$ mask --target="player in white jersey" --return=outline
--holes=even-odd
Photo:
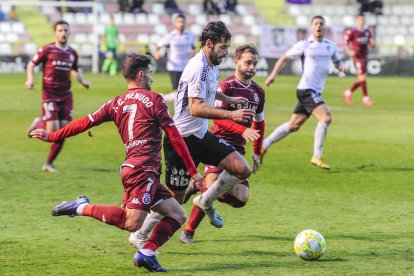
[[[282,139],[292,132],[298,131],[301,126],[306,122],[310,115],[315,116],[318,121],[314,136],[314,152],[311,161],[312,164],[323,169],[330,169],[330,166],[324,162],[323,155],[323,147],[327,133],[328,127],[332,120],[332,116],[327,106],[321,96],[329,70],[330,61],[332,60],[338,70],[345,73],[345,70],[336,51],[337,47],[333,42],[325,38],[325,19],[321,16],[314,16],[311,21],[311,30],[312,34],[307,40],[299,41],[283,56],[276,63],[270,75],[266,79],[265,84],[268,86],[273,83],[278,73],[289,60],[300,57],[303,63],[303,70],[301,79],[297,87],[297,94],[298,102],[289,121],[279,126],[264,140],[261,155],[261,161],[269,148],[272,144]]]
[[[252,170],[248,163],[240,153],[224,139],[220,139],[208,130],[208,119],[229,119],[242,124],[252,122],[254,113],[251,109],[246,108],[234,110],[217,109],[213,105],[216,99],[224,102],[248,107],[248,100],[241,97],[229,97],[217,91],[219,80],[219,65],[227,55],[231,40],[231,35],[223,22],[219,21],[209,22],[204,29],[201,36],[202,50],[188,62],[181,77],[175,107],[174,122],[184,140],[196,165],[200,163],[220,167],[224,170],[208,190],[200,196],[194,198],[193,205],[206,213],[212,225],[218,228],[223,227],[223,222],[213,205],[215,199],[252,175]],[[166,168],[166,183],[168,188],[173,191],[176,199],[182,204],[190,179],[190,175],[183,163],[172,147],[168,139],[164,139],[164,152]],[[140,231],[131,234],[129,241],[138,247],[161,217],[158,213],[152,213],[146,220]]]
[[[158,61],[160,58],[160,48],[167,48],[167,63],[166,68],[169,73],[173,89],[173,91],[163,96],[166,101],[174,102],[180,78],[185,67],[188,62],[195,54],[195,37],[193,33],[185,30],[185,16],[182,14],[178,14],[175,18],[175,29],[163,37],[155,47],[154,52],[154,58]]]

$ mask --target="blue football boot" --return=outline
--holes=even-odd
[[[138,251],[134,256],[134,265],[139,267],[143,267],[147,269],[148,271],[153,272],[168,272],[168,270],[162,267],[158,262],[155,256],[147,256]]]
[[[77,216],[77,212],[76,211],[78,206],[85,203],[89,204],[89,199],[85,196],[81,195],[75,200],[68,202],[63,202],[57,205],[53,208],[51,212],[52,216],[59,216],[66,215],[72,217]]]

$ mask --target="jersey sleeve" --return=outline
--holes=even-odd
[[[332,44],[333,46],[333,52],[331,57],[331,61],[332,59],[333,63],[336,63],[340,61],[340,58],[338,52],[337,54],[337,49],[336,45]]]
[[[115,98],[111,100],[102,105],[97,111],[88,115],[88,117],[95,125],[99,125],[104,122],[111,121],[112,119],[112,113],[117,111],[115,107],[114,106],[115,101],[116,103],[117,98]]]
[[[170,34],[165,34],[157,44],[157,46],[161,48],[162,47],[168,47],[170,43],[171,38],[171,34],[169,33]]]
[[[72,65],[72,68],[71,69],[75,71],[78,71],[78,55],[76,51],[72,51],[74,52],[74,61]]]
[[[156,103],[154,110],[155,110],[155,115],[159,123],[160,127],[164,130],[170,126],[174,126],[175,125],[173,120],[170,115],[169,112],[168,108],[163,98],[159,95],[157,95],[157,97],[155,101]]]
[[[38,52],[33,58],[31,61],[33,64],[38,65],[38,64],[46,62],[47,58],[48,48],[48,46],[44,46],[44,47],[39,48]]]
[[[198,65],[193,67],[193,69],[192,73],[187,80],[188,90],[188,97],[198,98],[205,99],[207,95],[207,83],[208,65],[200,64]]]
[[[217,90],[217,92],[222,93],[226,95],[228,95],[229,92],[228,87],[229,87],[228,82],[223,81],[219,83]],[[215,100],[214,105],[214,107],[221,109],[227,109],[228,105],[228,103],[219,100]]]
[[[292,48],[287,51],[286,56],[287,56],[291,59],[294,59],[299,57],[303,55],[305,47],[306,41],[304,40],[300,41],[299,41],[292,46]]]

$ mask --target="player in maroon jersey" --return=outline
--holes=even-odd
[[[249,100],[248,106],[237,105],[216,101],[215,106],[222,109],[233,110],[247,108],[254,111],[254,121],[238,124],[231,120],[215,120],[210,132],[214,134],[219,138],[223,138],[239,151],[240,154],[245,155],[245,149],[246,141],[254,141],[254,148],[252,157],[253,161],[253,167],[252,172],[255,173],[259,168],[259,159],[264,133],[265,124],[264,119],[264,114],[265,92],[258,84],[251,80],[254,76],[256,72],[256,66],[258,62],[258,52],[254,45],[250,44],[246,44],[236,49],[234,61],[236,66],[235,74],[222,81],[219,85],[219,91],[230,97],[243,97]],[[235,208],[241,208],[247,203],[249,194],[249,180],[246,179],[219,197],[218,200]],[[194,234],[196,229],[206,214],[197,207],[193,206],[187,223],[183,232],[180,236],[180,240],[184,243],[194,243]],[[205,165],[203,190],[209,188],[217,179],[222,170],[221,168],[209,165]]]
[[[117,127],[126,151],[126,157],[124,162],[121,166],[121,178],[124,188],[124,195],[122,208],[115,206],[89,204],[88,197],[82,196],[73,201],[58,204],[52,211],[52,215],[56,216],[65,215],[73,216],[80,215],[92,217],[103,222],[131,232],[137,231],[141,226],[150,210],[154,211],[165,216],[156,225],[151,235],[140,250],[134,255],[134,264],[139,267],[143,266],[150,271],[167,271],[156,261],[155,254],[157,248],[164,244],[181,226],[186,219],[184,210],[174,198],[170,191],[160,183],[161,163],[162,128],[177,154],[181,157],[192,177],[198,184],[202,185],[202,180],[184,142],[168,112],[168,109],[162,96],[150,90],[152,79],[151,59],[147,56],[131,54],[126,59],[123,65],[122,73],[128,84],[128,91],[108,101],[97,111],[74,121],[58,131],[50,133],[43,129],[37,129],[31,132],[31,136],[45,141],[52,142],[81,133],[90,128],[105,122],[113,121]]]
[[[42,64],[43,68],[42,107],[42,118],[36,117],[29,129],[29,132],[34,129],[44,124],[49,133],[65,126],[72,120],[73,106],[73,100],[71,88],[71,74],[77,80],[86,88],[88,89],[90,85],[88,81],[84,79],[81,73],[78,69],[78,54],[74,49],[68,46],[68,40],[70,33],[68,22],[63,21],[57,21],[54,25],[55,42],[43,46],[34,57],[27,65],[27,79],[25,84],[27,88],[34,89],[34,79],[33,70],[36,65]],[[54,166],[53,163],[62,148],[64,143],[64,139],[53,142],[47,160],[42,167],[43,171],[50,172],[58,172]]]
[[[367,28],[364,27],[365,22],[363,14],[357,17],[357,28],[353,28],[346,31],[344,39],[345,39],[344,49],[348,55],[353,58],[354,63],[357,73],[357,79],[350,88],[346,90],[343,94],[346,104],[352,104],[352,93],[359,87],[361,87],[363,95],[363,103],[367,106],[372,106],[373,102],[368,95],[366,82],[367,78],[367,71],[368,53],[369,47],[374,48],[374,40],[371,31]],[[351,45],[352,47],[348,46]]]

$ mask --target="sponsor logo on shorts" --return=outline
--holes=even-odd
[[[131,201],[131,204],[138,205],[140,205],[141,204],[139,200],[139,199],[134,197]]]

